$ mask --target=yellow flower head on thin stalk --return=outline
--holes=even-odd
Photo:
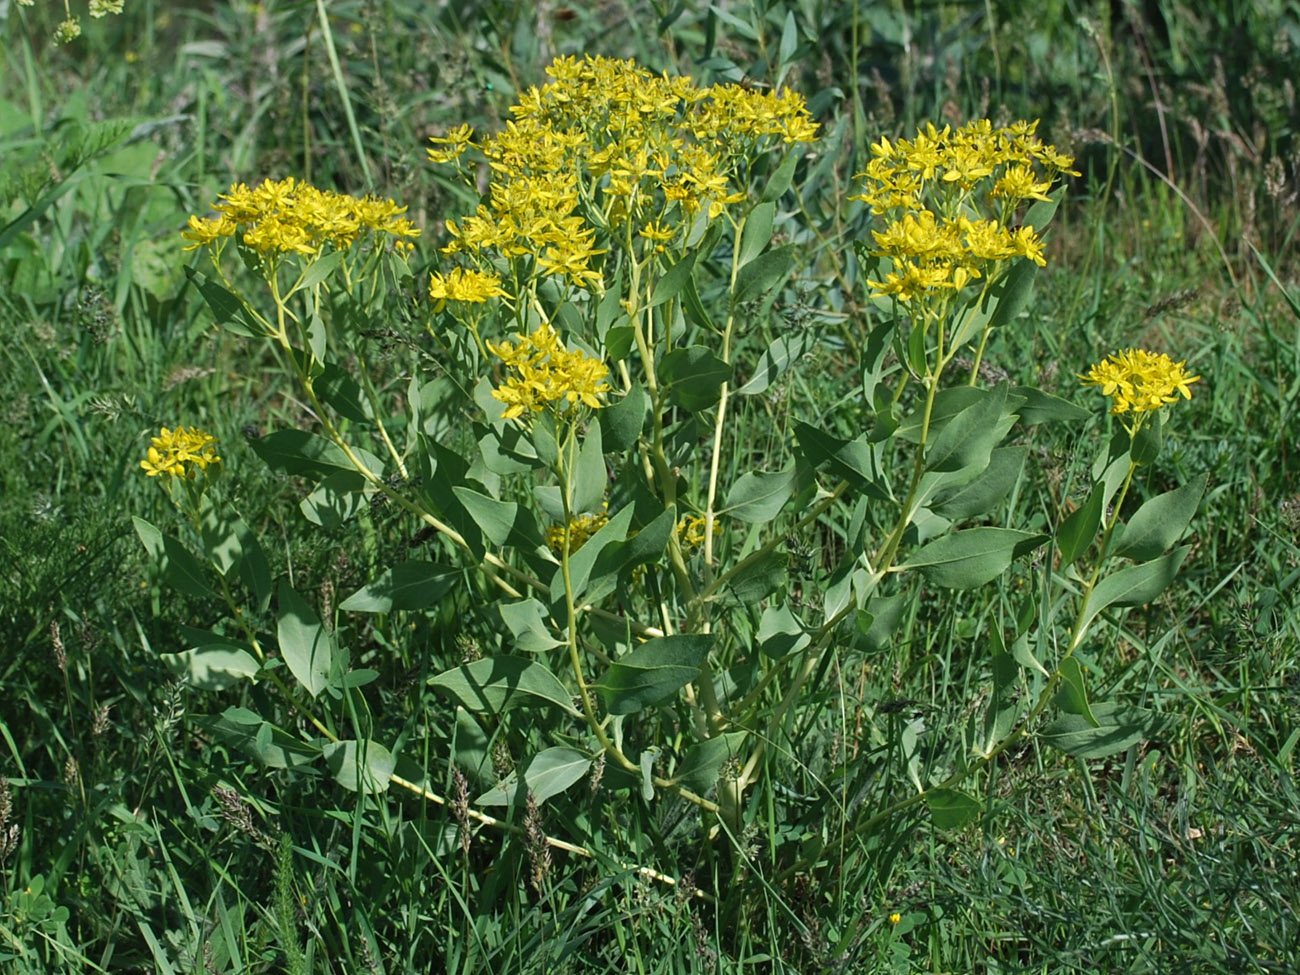
[[[688,550],[696,550],[704,545],[706,530],[706,518],[702,515],[688,514],[681,519],[677,526],[678,537],[682,546]],[[714,518],[713,525],[716,534],[717,522]]]
[[[390,199],[361,198],[320,189],[289,176],[283,180],[266,180],[253,189],[242,183],[235,184],[212,205],[217,215],[206,220],[192,215],[182,236],[193,242],[185,250],[203,247],[217,248],[232,236],[253,249],[267,255],[290,254],[317,256],[330,246],[344,250],[368,234],[389,235],[403,242],[418,237],[420,232],[404,215],[405,209]]]
[[[1100,386],[1103,394],[1112,400],[1111,414],[1141,414],[1155,411],[1182,398],[1191,399],[1190,385],[1202,378],[1188,374],[1184,361],[1175,362],[1166,354],[1137,349],[1129,349],[1108,356],[1079,377],[1085,385]]]
[[[593,409],[604,406],[599,397],[610,389],[607,366],[601,361],[589,356],[580,349],[568,350],[548,323],[543,323],[531,335],[515,335],[515,342],[487,343],[487,348],[504,362],[508,376],[492,393],[493,397],[507,406],[503,417],[511,419],[542,410],[554,405],[561,414],[568,414],[580,405]]]
[[[569,554],[575,553],[597,532],[608,523],[607,503],[600,512],[576,516],[568,522]],[[546,533],[546,543],[555,555],[561,555],[564,548],[565,528],[563,524],[549,526]]]
[[[1011,260],[1025,258],[1041,266],[1046,263],[1041,239],[1032,225],[1017,226],[1025,203],[1048,200],[1053,183],[1063,175],[1078,175],[1071,167],[1073,160],[1035,137],[1036,122],[1021,122],[995,129],[988,120],[977,120],[955,130],[928,125],[911,140],[882,140],[871,147],[872,159],[862,174],[863,191],[850,198],[862,201],[888,222],[883,231],[873,231],[875,256],[889,259],[894,267],[869,284],[875,297],[890,296],[903,303],[940,301],[970,284],[998,276]]]
[[[196,470],[205,470],[209,465],[219,463],[220,459],[215,450],[216,439],[211,435],[194,427],[170,429],[163,427],[158,436],[152,438],[144,460],[139,464],[150,477],[166,474],[170,477],[194,477]]]

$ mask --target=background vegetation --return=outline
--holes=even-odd
[[[179,4],[134,0],[65,47],[49,42],[63,7],[43,0],[32,8],[0,4],[4,65],[0,72],[0,550],[0,968],[25,971],[275,972],[582,971],[1287,972],[1300,968],[1298,835],[1297,488],[1300,292],[1295,265],[1300,169],[1295,82],[1300,10],[1293,2],[928,3],[432,4],[408,0]],[[582,800],[545,808],[544,828],[563,836],[576,824],[614,849],[643,848],[681,884],[666,886],[607,860],[542,853],[523,836],[481,830],[464,849],[453,812],[391,795],[380,802],[248,761],[195,721],[238,700],[176,679],[159,654],[183,648],[177,620],[205,621],[215,609],[162,587],[131,527],[132,514],[165,521],[168,504],[137,469],[151,430],[197,421],[218,435],[244,519],[281,543],[277,566],[326,607],[370,578],[359,548],[296,517],[299,485],[269,472],[245,445],[261,431],[310,422],[271,360],[217,329],[185,277],[180,229],[233,181],[294,174],[342,191],[377,190],[409,204],[430,256],[444,216],[467,209],[463,192],[423,162],[424,139],[466,120],[485,129],[562,52],[633,56],[651,67],[801,89],[826,133],[799,175],[807,262],[774,321],[756,323],[755,348],[778,329],[833,315],[803,371],[749,408],[755,452],[794,414],[820,413],[853,393],[862,286],[849,242],[867,233],[863,208],[846,200],[870,142],[932,120],[1043,118],[1042,137],[1079,157],[1081,172],[1054,223],[1032,314],[999,334],[987,366],[1083,402],[1074,375],[1105,353],[1134,343],[1169,353],[1206,378],[1177,413],[1158,480],[1211,472],[1192,554],[1177,585],[1131,621],[1093,673],[1110,696],[1159,707],[1174,718],[1165,737],[1107,761],[1065,760],[1030,743],[1006,755],[984,795],[980,824],[945,832],[920,812],[889,822],[860,842],[849,868],[810,878],[780,875],[781,847],[837,827],[843,815],[810,781],[793,780],[742,838],[750,870],[710,853],[684,809],[662,803],[616,823]],[[899,639],[825,681],[826,706],[843,714],[844,735],[809,738],[800,768],[835,750],[865,779],[885,761],[860,736],[864,724],[925,720],[932,734],[961,726],[989,675],[979,621],[1017,596],[990,586],[940,610],[915,603]],[[455,654],[458,611],[451,605],[406,645],[370,645],[382,694],[407,701],[424,653]],[[1018,496],[1025,522],[1069,504],[1074,431],[1042,445],[1042,462],[1065,481],[1059,492]],[[376,563],[415,542],[396,511],[365,513]],[[427,696],[432,723],[451,721],[445,703]],[[278,706],[247,688],[260,714]]]

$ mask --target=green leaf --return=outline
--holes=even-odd
[[[196,647],[180,653],[163,654],[161,659],[174,676],[192,686],[204,690],[222,690],[256,675],[261,666],[251,652],[229,641]]]
[[[603,577],[609,574],[622,572],[638,565],[655,561],[662,555],[676,526],[675,507],[662,512],[647,525],[623,542],[617,542],[608,546],[596,560],[590,574],[592,585],[598,585]]]
[[[312,387],[319,398],[344,418],[357,422],[368,422],[372,416],[369,405],[359,384],[349,373],[332,360],[325,363],[322,373],[313,380]]]
[[[776,201],[787,192],[792,184],[795,170],[799,157],[798,153],[788,150],[785,157],[769,179],[762,192],[760,199],[764,202]]]
[[[1110,606],[1134,606],[1149,603],[1162,593],[1173,580],[1190,550],[1190,546],[1184,546],[1165,556],[1142,564],[1122,569],[1102,579],[1093,590],[1079,625],[1079,632],[1083,633],[1086,628],[1101,611]]]
[[[698,743],[687,749],[671,781],[676,785],[700,795],[707,794],[717,783],[722,769],[728,762],[738,762],[742,759],[745,745],[749,736],[747,732],[730,732]]]
[[[1133,437],[1129,452],[1133,463],[1140,465],[1149,465],[1155,461],[1163,446],[1163,415],[1161,411],[1156,411]]]
[[[978,390],[982,395],[946,422],[930,442],[925,455],[925,467],[927,471],[950,472],[971,468],[982,470],[987,465],[990,453],[1014,422],[1013,416],[1004,416],[1007,398],[1007,386],[1000,385],[991,390]]]
[[[729,582],[729,588],[733,596],[743,604],[753,604],[774,592],[786,581],[788,561],[786,554],[774,550],[761,557],[736,574]]]
[[[607,548],[623,541],[627,536],[627,531],[634,513],[633,506],[629,505],[618,511],[575,553],[570,556],[570,580],[575,600],[588,594],[588,585],[593,581],[593,570]],[[557,567],[551,583],[550,591],[552,600],[557,602],[564,597],[565,585],[562,569]]]
[[[750,378],[735,391],[736,395],[753,395],[764,392],[786,372],[815,342],[815,335],[810,331],[803,330],[784,334],[774,339],[759,359]]]
[[[649,400],[643,387],[635,383],[625,396],[599,411],[597,415],[606,449],[613,453],[623,452],[635,445],[642,431],[648,411]]]
[[[1060,555],[1060,568],[1064,568],[1072,564],[1086,552],[1097,535],[1104,509],[1105,493],[1105,484],[1094,484],[1085,503],[1074,511],[1063,521],[1056,534],[1056,545]]]
[[[888,500],[892,498],[881,470],[882,445],[873,445],[862,439],[846,441],[805,423],[796,421],[794,428],[799,447],[807,460],[815,467],[828,469],[837,476],[847,480],[856,487],[881,500]]]
[[[346,251],[337,250],[313,261],[298,283],[287,292],[286,297],[300,290],[309,290],[323,281],[337,269],[346,256]]]
[[[1048,537],[1040,534],[993,527],[978,527],[954,532],[922,547],[905,563],[896,567],[896,571],[919,569],[932,584],[945,588],[969,588],[984,584],[1004,572],[1014,559],[1038,547]]]
[[[669,401],[690,412],[706,409],[718,402],[722,385],[730,379],[733,367],[702,346],[689,346],[672,350],[662,360],[660,370],[661,379],[668,388]]]
[[[990,636],[993,651],[992,666],[994,689],[985,713],[982,746],[977,751],[985,757],[1012,731],[1021,709],[1015,695],[1020,675],[1020,667],[1014,657],[1006,651],[998,626],[995,621]]]
[[[323,478],[340,470],[356,473],[356,468],[346,455],[338,446],[322,437],[300,430],[280,430],[251,441],[252,450],[273,470],[292,475],[304,475]],[[382,465],[376,462],[377,467],[370,467],[371,471],[377,473],[382,472]]]
[[[455,587],[461,576],[460,570],[443,566],[427,561],[413,560],[392,566],[371,582],[350,596],[339,605],[339,609],[348,612],[387,613],[396,610],[422,610],[435,609],[443,598]]]
[[[429,685],[448,693],[468,710],[498,714],[512,707],[554,705],[574,716],[579,714],[572,702],[572,696],[560,681],[540,662],[513,656],[494,656],[469,663],[429,678]]]
[[[590,757],[576,749],[559,746],[546,749],[534,756],[525,767],[516,771],[498,786],[475,799],[477,806],[506,806],[523,805],[530,793],[539,806],[549,799],[563,792],[586,776],[592,764]]]
[[[687,255],[670,268],[656,281],[647,308],[653,308],[662,304],[675,297],[680,292],[692,275],[699,252],[693,251]]]
[[[683,634],[652,639],[615,661],[596,685],[610,714],[626,714],[635,712],[664,701],[686,684],[700,676],[700,669],[708,654],[713,639],[708,634]]]
[[[982,473],[964,485],[940,492],[928,506],[934,513],[953,521],[989,514],[1007,495],[1019,479],[1028,451],[1026,446],[994,448],[989,455],[988,463]]]
[[[952,789],[934,789],[925,793],[925,799],[935,826],[941,829],[955,829],[960,828],[975,820],[979,815],[981,807],[978,801],[964,792]]]
[[[240,748],[263,765],[273,768],[287,768],[309,764],[320,756],[319,748],[298,740],[279,728],[265,721],[253,711],[239,707],[230,707],[218,716],[199,715],[192,718],[194,722],[219,739]]]
[[[1093,416],[1093,412],[1059,397],[1028,386],[1014,386],[1011,391],[1014,396],[1023,398],[1024,402],[1016,409],[1022,425],[1029,426],[1055,421],[1078,422]]]
[[[1077,659],[1071,656],[1065,659],[1058,670],[1064,680],[1056,697],[1057,704],[1064,713],[1081,716],[1090,726],[1097,727],[1097,722],[1089,705],[1085,681],[1082,668]]]
[[[1113,703],[1100,703],[1091,708],[1095,723],[1089,723],[1084,716],[1076,714],[1063,714],[1044,727],[1038,736],[1041,741],[1066,753],[1084,759],[1102,758],[1124,751],[1141,741],[1159,737],[1171,723],[1169,718],[1157,712],[1137,707],[1123,706]]]
[[[1117,543],[1110,554],[1139,561],[1150,560],[1160,555],[1175,543],[1183,534],[1195,513],[1208,481],[1208,473],[1203,473],[1184,485],[1145,502],[1126,523]]]
[[[756,637],[761,652],[769,658],[778,659],[790,653],[802,649],[812,643],[810,637],[787,603],[783,602],[778,606],[765,607],[761,617]]]
[[[251,315],[236,295],[192,268],[186,267],[185,272],[191,283],[196,286],[211,311],[216,322],[232,333],[244,337],[263,337],[268,333]]]
[[[774,519],[792,495],[797,482],[795,465],[791,464],[785,471],[771,473],[752,471],[744,474],[732,485],[720,513],[742,522],[751,523],[766,523]]]
[[[768,201],[757,204],[747,216],[743,230],[738,258],[738,266],[742,268],[761,254],[771,241],[773,221],[775,214],[775,203]]]
[[[541,601],[531,598],[512,603],[498,603],[497,608],[504,622],[514,637],[514,645],[516,649],[526,652],[541,652],[561,645],[563,641],[555,637],[547,620],[547,612]]]
[[[779,284],[786,278],[793,260],[793,249],[791,244],[768,251],[741,267],[737,273],[732,302],[733,307],[750,300],[760,298]]]
[[[285,582],[281,582],[278,591],[277,637],[281,653],[290,670],[302,686],[314,697],[327,687],[336,663],[337,652],[332,636],[321,623],[314,610]]]
[[[334,780],[348,790],[368,794],[379,794],[387,791],[397,760],[386,747],[372,740],[345,740],[324,745],[322,752]]]
[[[600,424],[588,424],[585,436],[580,446],[572,478],[572,494],[570,500],[570,510],[575,514],[593,512],[600,508],[605,492],[609,486],[609,476],[605,464],[601,429]]]
[[[1022,258],[1014,263],[1001,281],[993,290],[995,302],[989,323],[993,327],[1005,326],[1015,320],[1027,305],[1032,292],[1033,285],[1038,269],[1038,264],[1026,258]]]
[[[300,509],[307,520],[329,530],[336,530],[366,505],[366,492],[370,482],[354,469],[337,471],[322,480],[310,494],[300,502]]]
[[[504,546],[512,534],[519,508],[517,503],[497,500],[460,485],[452,487],[453,493],[485,536],[496,546]]]
[[[946,424],[972,406],[986,400],[992,391],[970,386],[955,386],[937,391],[931,411],[927,439],[932,445]],[[921,430],[925,420],[924,409],[919,409],[900,420],[894,435],[910,443],[919,443]],[[1014,423],[1012,416],[1020,406],[1021,398],[1007,390],[1004,411],[1007,417],[1000,422],[1005,424],[1004,434]]]

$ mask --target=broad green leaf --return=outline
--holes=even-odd
[[[643,751],[639,757],[639,764],[641,776],[641,794],[644,801],[649,802],[653,801],[655,795],[653,782],[654,774],[654,763],[659,753],[659,749],[653,746]]]
[[[788,557],[783,553],[774,550],[747,565],[730,580],[728,586],[733,596],[743,604],[753,604],[766,597],[783,585],[787,578]]]
[[[593,577],[593,571],[606,549],[626,539],[634,511],[633,506],[629,505],[618,511],[575,553],[570,556],[570,581],[575,599],[585,597]],[[565,583],[561,567],[557,567],[551,583],[550,591],[552,600],[557,602],[564,597]]]
[[[690,346],[676,349],[664,356],[660,368],[661,379],[668,388],[669,401],[684,409],[693,412],[709,408],[718,402],[722,385],[730,379],[733,367],[702,346]]]
[[[505,546],[513,531],[519,508],[517,503],[497,500],[460,485],[452,487],[452,491],[481,531],[495,546]]]
[[[955,829],[960,828],[975,820],[979,815],[981,807],[977,800],[965,793],[954,789],[936,789],[925,792],[925,799],[935,825],[942,829]]]
[[[689,682],[699,677],[701,667],[707,657],[713,638],[706,634],[685,634],[655,638],[648,641],[614,662],[596,685],[610,714],[626,714],[635,712],[664,701]]]
[[[1117,543],[1110,554],[1140,561],[1150,560],[1162,554],[1180,538],[1194,515],[1208,481],[1208,473],[1202,473],[1184,485],[1145,502],[1126,523]]]
[[[1056,534],[1056,545],[1060,554],[1060,568],[1063,569],[1072,564],[1086,552],[1097,536],[1104,510],[1105,492],[1105,484],[1094,484],[1085,503],[1074,511],[1063,521]]]
[[[653,308],[675,297],[683,288],[691,276],[699,254],[698,250],[690,253],[670,268],[656,281],[647,308]]]
[[[628,450],[636,443],[642,431],[648,411],[648,397],[643,387],[635,383],[627,394],[601,410],[597,414],[604,442],[608,451],[617,453]]]
[[[802,330],[780,335],[772,342],[760,357],[751,376],[745,383],[735,390],[736,395],[753,395],[764,392],[784,374],[815,342],[815,335],[810,331]]]
[[[575,716],[579,713],[572,703],[572,695],[542,663],[524,658],[511,656],[494,656],[469,663],[429,678],[429,685],[447,692],[468,710],[498,714],[511,707],[554,705]]]
[[[775,203],[768,201],[757,204],[747,216],[741,238],[741,243],[738,258],[738,267],[743,267],[762,253],[772,239],[772,229],[775,212]]]
[[[605,464],[601,428],[599,424],[589,424],[578,452],[578,456],[572,476],[572,495],[570,499],[570,509],[575,513],[585,513],[597,511],[601,506],[602,500],[609,485],[609,475]]]
[[[1007,325],[1016,319],[1028,303],[1038,269],[1037,263],[1025,258],[1021,258],[1011,265],[1005,276],[993,290],[995,301],[989,324],[995,327]]]
[[[1163,411],[1156,410],[1133,438],[1129,451],[1132,461],[1139,465],[1149,465],[1155,461],[1163,446]]]
[[[517,602],[509,603],[498,603],[497,608],[504,622],[514,638],[514,645],[516,649],[526,652],[541,652],[561,645],[563,641],[556,637],[547,621],[547,611],[541,602],[531,597]]]
[[[1023,398],[1024,402],[1016,408],[1022,426],[1030,426],[1052,421],[1079,422],[1092,416],[1093,412],[1059,397],[1030,386],[1014,386],[1011,391],[1014,396]]]
[[[1089,704],[1083,670],[1076,657],[1068,657],[1061,664],[1059,670],[1063,680],[1056,698],[1057,705],[1065,713],[1080,716],[1089,724],[1095,727],[1097,723]]]
[[[704,795],[716,785],[723,767],[730,762],[740,762],[744,756],[744,747],[749,736],[747,732],[730,732],[698,743],[687,749],[672,779],[672,783],[700,795]]]
[[[1124,751],[1141,741],[1159,737],[1169,725],[1170,719],[1164,715],[1144,708],[1124,706],[1113,703],[1099,703],[1091,709],[1096,724],[1089,723],[1083,715],[1063,714],[1044,727],[1037,735],[1041,741],[1071,755],[1086,759],[1102,758]]]
[[[1000,385],[991,390],[979,390],[981,396],[946,422],[930,442],[925,454],[925,467],[927,471],[949,472],[972,468],[981,471],[987,466],[990,453],[1014,422],[1014,416],[1004,416],[1007,397],[1007,386]]]
[[[710,332],[718,332],[708,311],[701,300],[695,278],[691,276],[687,281],[680,294],[681,307],[687,319],[696,325]]]
[[[927,507],[942,517],[955,521],[989,514],[1010,492],[1020,477],[1028,451],[1024,446],[994,448],[989,455],[987,467],[975,478],[963,485],[940,491]]]
[[[272,432],[250,442],[252,449],[272,470],[293,475],[304,475],[323,478],[340,470],[356,472],[356,467],[338,446],[326,439],[306,431],[288,429]],[[363,451],[358,454],[364,465],[374,473],[382,472],[382,464]]]
[[[205,599],[217,599],[216,594],[206,581],[206,572],[204,566],[194,554],[178,540],[170,536],[164,536],[162,540],[164,553],[160,565],[163,577],[167,582],[179,591]]]
[[[267,334],[266,329],[254,319],[236,295],[192,268],[186,267],[185,272],[190,281],[196,286],[211,311],[216,322],[232,333],[244,337],[261,337]]]
[[[366,505],[366,493],[369,483],[362,475],[354,470],[338,470],[324,478],[310,494],[300,502],[300,509],[307,520],[329,530],[336,530]]]
[[[314,697],[326,688],[335,666],[337,652],[332,636],[322,624],[314,610],[284,581],[278,588],[277,638],[282,656],[296,679]]]
[[[1103,578],[1094,588],[1079,625],[1081,635],[1100,612],[1110,606],[1134,606],[1149,603],[1161,594],[1173,580],[1190,550],[1190,546],[1184,546],[1163,557],[1138,565],[1122,569]]]
[[[993,691],[984,716],[982,747],[978,749],[979,753],[986,756],[1012,731],[1021,708],[1015,694],[1019,680],[1020,668],[1014,657],[1006,651],[998,625],[995,621],[990,634],[992,654]]]
[[[260,668],[258,661],[249,651],[231,643],[223,642],[195,647],[184,652],[162,655],[162,660],[171,673],[191,686],[204,690],[221,690],[257,675]]]
[[[810,644],[811,639],[787,603],[783,602],[778,606],[770,606],[765,608],[761,617],[756,637],[761,652],[770,658],[779,659],[787,654],[801,649]]]
[[[902,619],[909,597],[909,593],[898,593],[886,596],[877,594],[872,597],[866,607],[864,619],[860,616],[860,627],[865,623],[865,629],[861,629],[857,642],[858,646],[865,650],[874,652],[882,650],[887,646],[893,633]]]
[[[792,184],[796,166],[801,154],[793,151],[787,151],[786,155],[766,184],[761,195],[761,200],[765,202],[776,201],[787,192]]]
[[[371,409],[358,382],[345,370],[335,362],[325,362],[323,372],[313,382],[312,387],[318,397],[344,418],[358,422],[366,422],[371,419]]]
[[[478,806],[522,806],[530,793],[539,806],[549,799],[563,792],[586,776],[593,762],[589,756],[573,748],[559,746],[546,749],[534,756],[525,767],[516,771],[497,787],[485,793],[474,800]]]
[[[327,765],[336,782],[348,790],[368,794],[378,794],[387,791],[397,760],[386,747],[372,740],[344,740],[327,744],[321,749]]]
[[[396,610],[416,610],[433,609],[455,586],[461,577],[461,571],[426,561],[414,560],[392,566],[371,582],[350,596],[339,605],[340,610],[351,612],[386,613]]]
[[[990,394],[989,390],[964,385],[941,389],[936,393],[930,416],[927,439],[932,445],[949,422],[972,406],[985,400]],[[903,418],[899,423],[894,435],[910,443],[919,443],[922,427],[925,421],[924,409],[920,408]],[[1005,426],[1004,434],[1015,422],[1013,417],[1021,403],[1020,395],[1007,390],[1004,408],[1005,418],[999,424]]]
[[[313,261],[304,274],[299,282],[287,292],[286,297],[300,290],[309,290],[323,281],[335,271],[346,256],[346,251],[336,250]]]
[[[976,527],[955,532],[927,544],[913,554],[907,562],[896,567],[895,571],[918,568],[932,584],[945,588],[969,588],[986,583],[1004,572],[1014,559],[1038,547],[1048,537],[1040,534],[993,527]]]
[[[239,747],[260,763],[270,768],[286,768],[305,765],[315,761],[320,755],[319,748],[296,739],[284,731],[263,720],[258,714],[245,708],[231,707],[218,716],[195,716],[192,720],[219,739]]]
[[[792,495],[797,481],[795,467],[792,463],[785,471],[771,473],[752,471],[744,474],[732,485],[720,513],[736,520],[749,523],[766,523],[774,519]]]
[[[846,441],[797,420],[794,430],[799,447],[809,463],[818,468],[824,467],[879,500],[892,500],[892,495],[881,470],[882,444],[873,445],[862,439]]]
[[[747,301],[763,297],[786,278],[793,260],[793,252],[792,245],[786,245],[766,252],[755,258],[737,271],[735,287],[733,294],[733,307]]]
[[[599,589],[602,578],[612,573],[623,572],[635,566],[655,561],[662,555],[676,526],[675,507],[664,511],[643,528],[624,541],[613,543],[603,550],[590,571],[590,579],[594,588]]]

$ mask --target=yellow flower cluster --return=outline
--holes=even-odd
[[[679,522],[677,526],[678,537],[682,545],[689,550],[698,549],[704,544],[706,529],[706,518],[702,515],[689,514],[683,517]],[[716,532],[716,518],[714,524]]]
[[[793,92],[756,92],[731,84],[699,89],[690,78],[655,75],[630,60],[560,57],[547,69],[551,82],[523,91],[504,130],[474,143],[468,125],[433,139],[428,158],[437,163],[456,161],[472,145],[487,159],[491,174],[489,200],[476,213],[445,224],[453,239],[443,251],[485,264],[491,251],[511,259],[531,260],[543,275],[559,275],[574,286],[602,291],[602,264],[597,258],[611,247],[639,247],[661,253],[701,211],[713,218],[746,196],[735,180],[739,169],[767,148],[814,140],[817,130],[800,95]]]
[[[429,295],[435,303],[434,311],[441,312],[448,302],[483,303],[494,297],[510,297],[501,287],[502,282],[498,275],[470,269],[456,268],[445,275],[435,272],[430,276]]]
[[[588,356],[581,349],[567,350],[549,324],[543,323],[530,335],[515,335],[515,342],[487,343],[488,350],[502,359],[510,374],[492,393],[493,397],[507,406],[503,416],[510,418],[544,410],[549,404],[559,404],[560,412],[567,413],[580,404],[595,410],[603,405],[598,397],[609,390],[608,369],[600,360]]]
[[[874,213],[892,220],[884,231],[873,231],[874,256],[890,258],[893,266],[880,281],[869,281],[874,297],[891,296],[902,302],[963,289],[968,283],[1000,273],[999,264],[1022,257],[1044,266],[1043,244],[1031,225],[1017,226],[1017,214],[1025,201],[1047,200],[1054,181],[1064,174],[1079,175],[1070,169],[1073,159],[1042,143],[1034,133],[1038,122],[1022,122],[995,129],[988,120],[978,120],[956,129],[928,126],[912,140],[882,140],[871,147],[873,158],[860,178],[865,179],[864,191],[850,198],[865,201]]]
[[[208,465],[221,462],[215,451],[216,438],[194,427],[170,429],[163,427],[159,436],[151,438],[151,445],[140,465],[150,477],[166,474],[170,476],[193,476],[195,469],[205,470]]]
[[[207,220],[192,215],[182,236],[194,242],[185,249],[223,246],[226,239],[238,235],[243,244],[265,254],[291,253],[310,256],[319,254],[327,245],[347,249],[368,231],[403,239],[415,238],[421,232],[402,215],[406,210],[390,199],[360,198],[319,189],[292,176],[280,181],[266,180],[253,189],[242,183],[234,184],[213,206],[219,215]]]
[[[569,546],[570,554],[576,552],[597,532],[609,521],[607,511],[602,505],[602,511],[592,514],[581,515],[571,519],[568,524]],[[546,534],[546,544],[557,556],[563,552],[565,537],[565,525],[553,525],[548,527]]]
[[[1094,366],[1085,374],[1079,377],[1085,385],[1100,386],[1103,394],[1113,399],[1112,414],[1152,412],[1180,398],[1191,399],[1190,384],[1199,381],[1201,377],[1190,375],[1185,367],[1185,361],[1175,362],[1163,353],[1158,354],[1138,349],[1129,349],[1109,356]]]

